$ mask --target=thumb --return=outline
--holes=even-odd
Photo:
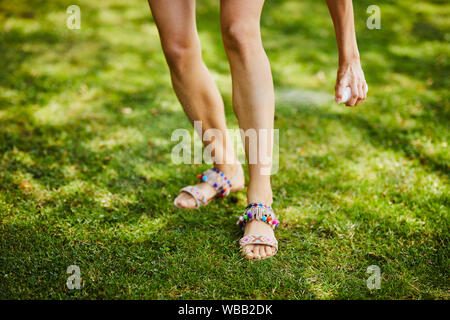
[[[335,99],[336,103],[341,103],[344,97],[345,89],[345,84],[341,83],[339,84],[337,84],[335,88]]]

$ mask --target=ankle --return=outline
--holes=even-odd
[[[221,171],[230,179],[236,174],[239,168],[239,164],[237,163],[233,163],[235,164],[215,164],[214,167],[215,167]]]
[[[260,185],[256,187],[253,187],[249,185],[247,193],[247,197],[248,203],[255,203],[253,202],[262,203],[271,206],[273,201],[272,196],[272,191],[270,185],[271,184],[269,184],[264,187],[265,186]]]

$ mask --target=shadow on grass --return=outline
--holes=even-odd
[[[1,297],[10,299],[28,297],[34,299],[53,299],[58,298],[73,299],[134,299],[138,298],[165,299],[197,299],[252,298],[257,299],[270,297],[290,299],[290,295],[300,291],[306,297],[315,298],[310,294],[309,285],[301,273],[301,264],[296,268],[288,268],[283,258],[256,264],[242,259],[238,254],[234,236],[219,229],[211,229],[203,217],[203,223],[190,219],[180,224],[179,215],[172,215],[164,229],[143,240],[122,238],[119,232],[114,236],[97,236],[91,239],[78,236],[70,232],[64,232],[50,224],[42,222],[27,226],[15,225],[1,226],[0,244],[4,252],[2,256],[2,281],[0,285]],[[68,290],[66,283],[68,276],[65,271],[69,265],[77,265],[81,268],[82,290]],[[200,241],[202,246],[193,246],[188,244]],[[226,227],[232,227],[233,223],[226,223]],[[282,291],[277,297],[276,290]],[[284,288],[289,288],[287,293]]]

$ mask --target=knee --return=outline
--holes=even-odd
[[[171,70],[175,72],[182,71],[186,68],[197,55],[200,55],[200,51],[199,47],[195,42],[188,39],[173,39],[171,40],[167,40],[163,42],[163,50],[168,64]]]
[[[247,54],[256,48],[261,45],[261,41],[259,24],[256,22],[249,22],[236,22],[224,23],[222,26],[222,35],[225,48],[228,51],[232,51],[236,52],[240,54]]]

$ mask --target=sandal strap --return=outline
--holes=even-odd
[[[216,191],[216,195],[219,194],[223,198],[230,194],[232,185],[230,180],[223,172],[216,168],[206,170],[203,174],[196,175],[198,179],[199,177],[200,182],[205,182],[212,186]],[[208,204],[210,199],[207,199],[201,189],[200,189],[194,185],[184,187],[179,191],[184,192],[190,195],[195,199],[197,208],[204,205]],[[239,169],[242,171],[242,168]]]
[[[205,196],[201,190],[195,186],[186,186],[179,191],[187,193],[193,197],[196,201],[196,207],[199,207],[207,204],[207,201]]]
[[[205,171],[204,173],[197,176],[201,182],[205,182],[212,186],[216,191],[223,198],[230,194],[231,189],[232,185],[231,182],[223,172],[216,168],[212,168]]]
[[[270,206],[265,205],[261,203],[250,203],[246,208],[244,214],[239,217],[236,224],[243,228],[248,221],[254,220],[262,221],[267,223],[274,229],[280,224],[278,218],[275,214]]]
[[[266,236],[255,234],[250,234],[243,237],[239,240],[239,244],[241,248],[245,247],[246,245],[255,244],[267,245],[272,247],[278,250],[278,241],[273,237]]]

